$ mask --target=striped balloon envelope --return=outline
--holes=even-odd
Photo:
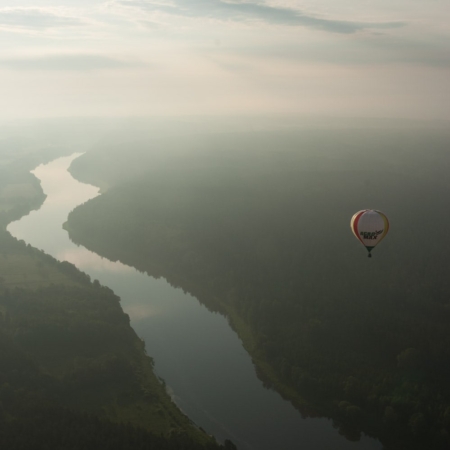
[[[389,228],[389,222],[385,214],[379,211],[370,209],[362,210],[353,215],[350,224],[352,231],[358,240],[365,246],[369,253],[368,256],[371,257],[371,250],[387,235]]]

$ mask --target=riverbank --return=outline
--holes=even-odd
[[[3,364],[0,369],[0,390],[2,405],[0,412],[0,442],[8,444],[8,448],[16,448],[25,428],[42,445],[64,441],[69,447],[79,445],[82,439],[84,448],[89,448],[109,426],[111,436],[115,436],[125,449],[128,443],[137,449],[141,445],[156,445],[160,448],[176,448],[209,449],[220,448],[215,440],[202,431],[178,409],[153,371],[153,360],[146,354],[145,345],[130,326],[129,319],[120,306],[120,299],[108,288],[101,285],[69,263],[61,262],[21,241],[15,240],[7,231],[0,231],[0,339]],[[4,225],[33,209],[38,210],[45,198],[37,179],[31,174],[25,175],[29,165],[23,165],[24,177],[36,191],[31,204],[28,195],[4,213]],[[42,418],[38,437],[28,417],[31,411]],[[67,419],[57,432],[48,420],[56,414]],[[84,421],[90,435],[81,432],[75,437],[73,432]]]
[[[189,160],[152,167],[146,175],[134,180],[121,181],[101,197],[80,207],[69,216],[71,238],[114,261],[120,260],[154,276],[163,276],[170,282],[193,294],[209,308],[227,315],[267,380],[292,400],[303,396],[324,415],[334,417],[351,439],[358,438],[358,429],[379,436],[387,448],[420,447],[440,448],[448,437],[447,411],[450,393],[444,380],[448,371],[447,332],[449,324],[446,267],[440,244],[446,233],[444,224],[429,223],[439,208],[436,198],[447,194],[448,186],[437,185],[433,178],[414,173],[414,168],[426,166],[427,162],[417,143],[427,141],[439,157],[444,137],[392,131],[383,134],[385,155],[394,141],[403,140],[410,150],[408,162],[411,172],[398,165],[402,155],[390,152],[390,159],[381,157],[366,171],[369,155],[348,154],[348,142],[368,141],[380,132],[351,130],[314,137],[315,151],[308,155],[306,150],[236,152],[192,153]],[[357,205],[368,201],[379,204],[383,210],[392,211],[393,220],[402,231],[403,239],[394,236],[395,251],[385,243],[369,266],[348,232],[348,222]],[[417,241],[416,234],[433,227],[434,235]],[[426,214],[417,218],[417,198]],[[424,267],[421,261],[430,261],[431,254],[436,264]],[[271,141],[265,136],[266,145],[276,147],[276,137]],[[363,188],[376,181],[376,191]],[[416,194],[405,200],[404,189]],[[108,169],[102,166],[102,177],[108,176]],[[418,225],[413,229],[408,226],[412,220]],[[414,249],[405,243],[415,241]],[[327,150],[334,135],[333,146]]]

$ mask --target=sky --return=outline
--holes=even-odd
[[[0,5],[0,120],[49,117],[132,117],[136,116],[290,114],[338,117],[363,117],[450,120],[450,1],[445,0],[90,0],[1,0]]]

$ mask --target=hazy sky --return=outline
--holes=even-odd
[[[444,0],[196,0],[2,0],[0,4],[0,75],[1,119],[25,117],[72,116],[127,116],[132,115],[293,113],[338,116],[392,117],[450,119],[450,0]]]

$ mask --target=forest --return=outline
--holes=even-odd
[[[219,448],[215,441],[198,429],[177,409],[152,371],[153,360],[145,354],[144,343],[136,336],[120,306],[120,299],[109,289],[90,279],[69,263],[60,263],[53,258],[13,238],[4,230],[0,236],[1,249],[0,256],[2,272],[0,287],[0,355],[2,363],[0,370],[0,442],[10,448],[81,448],[98,448],[99,442],[105,442],[104,448],[184,448],[188,449]],[[20,284],[16,280],[17,274],[13,262],[19,260],[28,277]],[[40,274],[40,284],[36,283]]]
[[[450,135],[444,128],[407,127],[327,129],[216,134],[185,138],[182,143],[174,139],[104,145],[75,161],[70,171],[79,179],[107,187],[106,193],[71,212],[66,226],[72,240],[112,260],[118,260],[186,289],[211,309],[224,313],[243,341],[266,385],[279,391],[303,411],[332,418],[348,438],[357,440],[361,431],[380,439],[387,449],[448,448],[450,428],[450,334],[450,265],[446,248],[450,215],[443,200],[448,197],[450,185],[446,173]],[[348,224],[353,213],[366,207],[384,211],[392,222],[389,235],[368,260],[366,251],[352,235]]]
[[[146,354],[145,345],[130,326],[129,318],[122,310],[119,297],[68,262],[62,262],[12,237],[5,229],[7,224],[41,205],[45,197],[37,179],[28,172],[40,163],[73,151],[65,147],[59,149],[44,147],[40,149],[35,146],[30,149],[0,148],[0,213],[1,217],[0,250],[0,447],[19,450],[59,448],[70,449],[210,449],[223,448],[182,413],[171,400],[163,384],[153,372],[153,359]],[[225,448],[234,449],[234,445],[227,440]]]

